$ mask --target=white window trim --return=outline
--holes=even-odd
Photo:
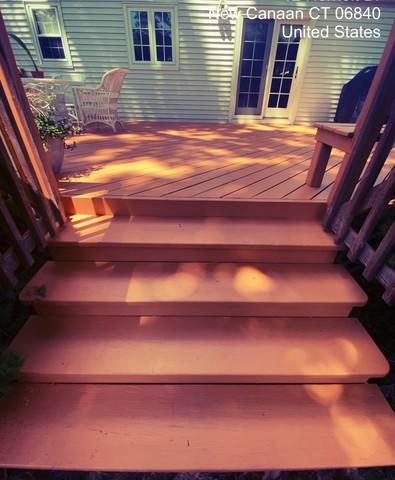
[[[176,6],[164,4],[144,4],[140,3],[132,4],[128,3],[123,5],[128,48],[129,64],[130,67],[142,69],[179,69],[179,47],[178,24],[178,10]],[[172,38],[173,62],[161,62],[156,60],[156,40],[154,24],[154,10],[164,12],[170,12],[172,16]],[[136,61],[135,59],[130,11],[148,11],[148,23],[150,43],[150,51],[151,61]]]
[[[72,68],[73,66],[69,48],[61,9],[60,2],[52,0],[50,3],[40,3],[35,1],[25,2],[25,7],[29,21],[33,39],[37,54],[38,62],[37,62],[39,66],[51,68]],[[33,10],[43,10],[45,9],[55,9],[61,38],[65,55],[65,59],[49,59],[43,58],[39,41],[37,29],[33,14]]]

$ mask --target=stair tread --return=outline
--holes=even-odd
[[[233,382],[302,383],[367,381],[371,377],[384,376],[388,371],[388,363],[360,323],[355,318],[264,318],[210,317],[140,317],[62,316],[58,317],[34,316],[29,319],[10,347],[23,356],[25,362],[21,372],[23,380],[57,382],[108,382],[112,383],[143,382],[160,383],[195,382],[210,383]]]
[[[317,220],[305,221],[258,219],[244,219],[217,217],[197,217],[193,218],[173,217],[122,217],[79,215],[74,215],[71,219],[51,242],[52,246],[66,245],[91,246],[105,245],[111,247],[128,247],[132,245],[157,246],[165,245],[174,247],[185,246],[207,246],[226,247],[233,246],[263,248],[306,248],[313,249],[340,250],[330,235],[323,231],[321,223]]]
[[[18,384],[0,402],[0,466],[14,468],[56,469],[100,471],[229,471],[336,468],[393,465],[395,461],[395,416],[376,385],[371,385],[171,385],[138,385]]]
[[[26,286],[21,293],[21,299],[26,302],[34,301],[38,304],[53,303],[90,304],[139,304],[154,303],[159,306],[165,304],[175,303],[195,305],[211,303],[222,303],[231,306],[236,304],[267,303],[271,305],[282,303],[303,305],[308,304],[339,304],[364,305],[367,298],[365,293],[341,266],[328,264],[246,264],[216,263],[141,262],[47,262]]]

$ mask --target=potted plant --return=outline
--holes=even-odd
[[[11,32],[8,33],[8,34],[10,38],[11,38],[25,51],[32,63],[35,71],[31,71],[31,73],[32,77],[37,78],[43,78],[44,76],[44,72],[39,70],[35,61],[30,51],[25,43],[15,34]]]
[[[50,114],[46,113],[42,113],[35,116],[35,120],[40,134],[41,139],[47,151],[49,160],[50,160],[55,175],[59,174],[61,170],[64,158],[65,143],[65,139],[74,133],[75,128],[68,119],[57,120]]]

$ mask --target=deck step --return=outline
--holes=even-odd
[[[289,318],[185,317],[108,317],[96,316],[54,317],[36,316],[30,318],[12,344],[12,348],[26,359],[20,375],[23,381],[85,383],[310,383],[349,383],[364,382],[373,377],[382,377],[388,373],[388,363],[359,322],[352,318]]]
[[[21,300],[27,303],[32,302],[39,314],[104,315],[164,315],[285,316],[348,316],[352,307],[366,304],[367,296],[347,272],[340,265],[322,264],[268,264],[141,262],[47,262],[21,292]]]
[[[246,471],[294,469],[312,469],[394,465],[395,461],[395,422],[393,413],[376,385],[365,385],[144,385],[18,384],[0,403],[0,466],[14,468],[103,471]]]
[[[247,199],[221,199],[177,198],[159,197],[155,198],[109,195],[83,194],[81,195],[62,195],[63,204],[67,213],[71,215],[77,214],[100,215],[182,217],[212,217],[251,218],[308,220],[322,220],[326,207],[326,201],[304,200],[293,200]]]
[[[309,221],[250,219],[235,219],[215,217],[186,218],[174,217],[123,217],[76,215],[50,243],[51,254],[54,260],[123,261],[227,261],[235,262],[242,261],[281,263],[330,263],[339,249],[329,234],[323,231],[321,223],[317,221]]]

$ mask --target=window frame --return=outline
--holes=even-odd
[[[32,34],[33,40],[36,50],[38,61],[38,65],[45,67],[68,68],[72,68],[73,66],[66,34],[64,24],[60,3],[55,1],[52,1],[48,3],[42,3],[31,1],[29,3],[25,2],[25,9],[26,9]],[[38,32],[36,22],[34,15],[34,10],[55,10],[56,14],[56,17],[59,29],[59,35],[61,39],[65,56],[65,59],[55,58],[50,59],[43,57],[39,39],[41,35]]]
[[[145,4],[139,3],[133,4],[129,3],[124,5],[124,13],[126,29],[128,49],[129,65],[134,68],[147,69],[157,68],[160,69],[179,69],[179,47],[178,24],[178,9],[176,5],[162,4]],[[172,23],[172,46],[173,62],[157,61],[155,26],[154,13],[155,11],[171,13]],[[131,18],[131,11],[145,11],[148,15],[148,26],[150,46],[150,61],[136,60],[135,57]]]

